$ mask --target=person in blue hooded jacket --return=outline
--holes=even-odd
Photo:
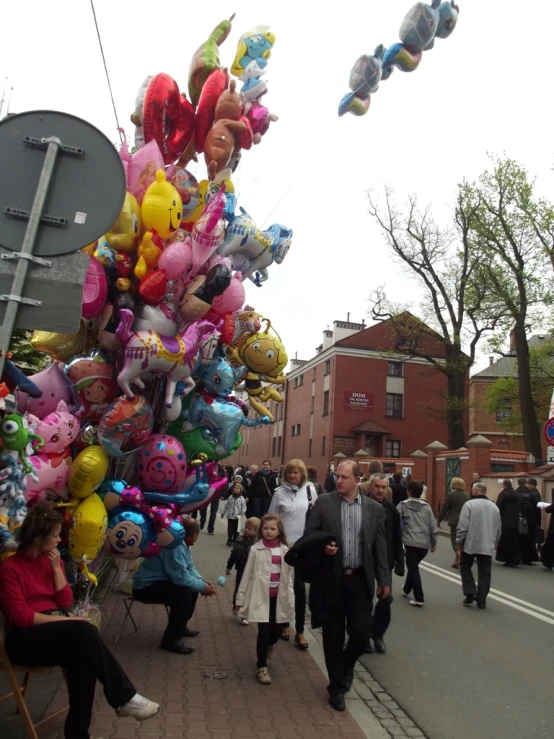
[[[161,641],[161,649],[180,654],[190,654],[195,651],[185,643],[184,639],[198,636],[199,631],[188,629],[188,621],[193,615],[199,593],[208,597],[216,593],[215,586],[205,581],[194,566],[191,549],[199,536],[200,525],[193,518],[186,518],[183,522],[186,534],[184,543],[172,549],[162,549],[158,555],[144,559],[133,578],[133,598],[144,603],[158,603],[166,605],[169,609],[168,624]]]

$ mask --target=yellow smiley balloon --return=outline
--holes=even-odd
[[[155,230],[162,239],[169,239],[180,227],[182,215],[182,202],[181,197],[175,187],[167,181],[164,169],[159,169],[156,173],[156,180],[147,188],[141,207],[142,225],[145,230]]]

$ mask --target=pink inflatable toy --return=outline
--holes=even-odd
[[[95,257],[90,257],[89,265],[83,290],[82,315],[85,319],[92,319],[100,314],[105,305],[108,291],[107,279],[102,265]]]
[[[245,289],[241,272],[235,272],[228,288],[221,295],[214,298],[212,305],[212,310],[220,315],[227,313],[232,313],[242,308],[245,301]]]
[[[180,441],[172,436],[164,434],[154,434],[148,440],[140,451],[138,459],[138,471],[141,490],[172,493],[176,493],[182,490],[186,480],[186,454]]]
[[[34,375],[29,378],[43,393],[41,397],[37,399],[30,398],[26,393],[18,391],[16,400],[18,413],[23,414],[27,411],[40,419],[57,410],[58,404],[62,399],[69,407],[73,405],[71,392],[62,369],[64,364],[60,362],[53,362],[49,367]]]
[[[202,266],[212,255],[223,242],[225,238],[225,221],[223,215],[226,203],[225,189],[223,185],[220,190],[212,196],[195,224],[191,235],[192,245],[192,269],[190,274],[191,278],[195,277]]]

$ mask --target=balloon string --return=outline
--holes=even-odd
[[[260,230],[263,230],[264,226],[271,216],[293,187],[296,183],[300,177],[307,168],[308,164],[306,164],[290,184],[281,197],[267,216],[261,225]]]
[[[119,129],[121,128],[119,122],[111,84],[104,52],[100,33],[95,10],[93,0],[90,0],[90,3],[93,15],[99,44],[109,90],[112,104],[116,121],[117,127]]]

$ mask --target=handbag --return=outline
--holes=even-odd
[[[527,535],[528,533],[528,523],[526,519],[521,515],[519,515],[518,518],[518,534],[523,535]]]
[[[270,491],[266,480],[264,476],[263,478],[262,478],[267,491],[268,497],[271,498],[272,496]]]

